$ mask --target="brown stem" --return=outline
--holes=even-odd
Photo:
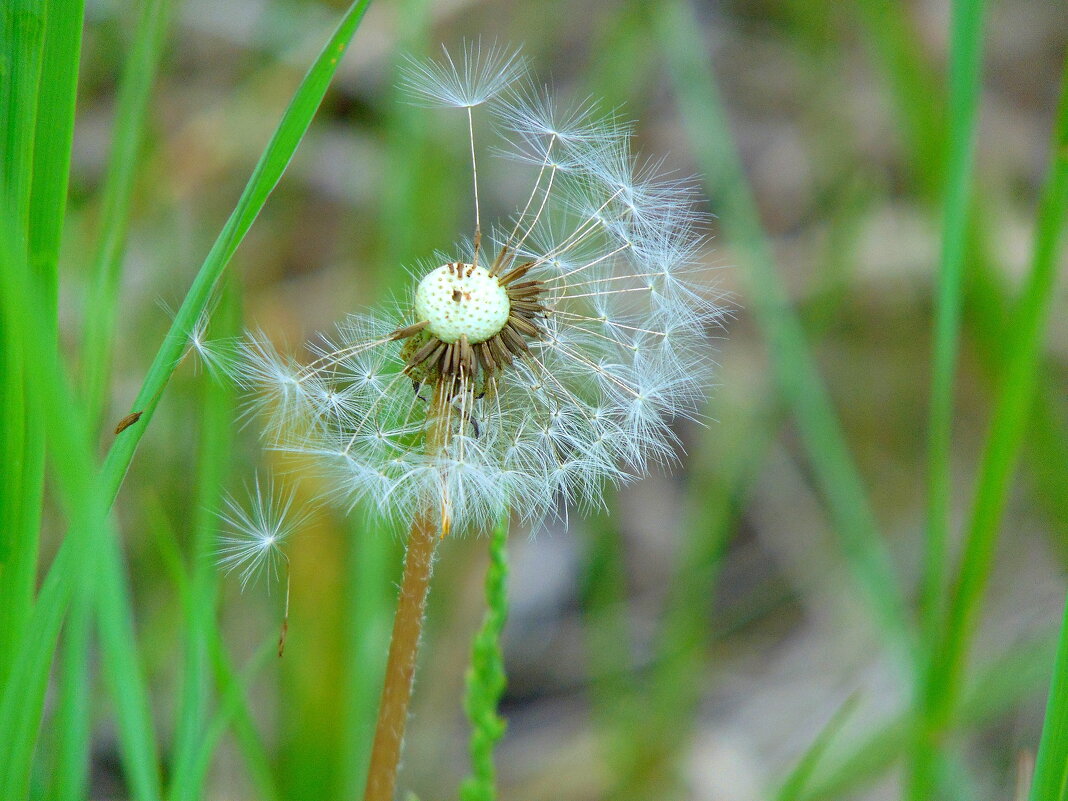
[[[418,647],[421,634],[435,548],[438,541],[437,527],[428,513],[414,520],[408,543],[403,576],[388,657],[365,793],[363,801],[393,801],[397,772],[413,682]]]

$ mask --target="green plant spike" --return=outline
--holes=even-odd
[[[485,589],[487,607],[481,628],[475,636],[472,647],[471,665],[467,673],[465,707],[472,728],[469,748],[472,762],[472,775],[464,781],[460,793],[460,801],[494,801],[496,797],[496,776],[493,758],[494,748],[505,732],[507,722],[498,714],[498,705],[507,684],[500,641],[508,613],[507,580],[508,576],[507,543],[509,525],[507,515],[495,528],[490,537],[490,563],[486,574]]]

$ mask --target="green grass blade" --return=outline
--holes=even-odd
[[[96,602],[104,674],[115,706],[115,715],[125,775],[133,798],[139,801],[157,801],[162,797],[157,740],[152,719],[152,712],[139,658],[130,594],[124,569],[120,544],[118,538],[107,538],[103,544],[104,551],[99,558],[100,576],[98,582]]]
[[[217,710],[201,731],[194,758],[187,769],[191,772],[187,782],[190,787],[198,788],[203,786],[215,752],[223,735],[232,724],[241,709],[247,707],[244,697],[255,677],[269,662],[271,657],[277,653],[277,638],[273,632],[269,638],[261,644],[239,676],[235,676],[221,686],[222,692]],[[206,796],[194,796],[201,799]]]
[[[119,86],[113,136],[104,185],[98,239],[89,269],[89,285],[86,298],[81,348],[82,390],[87,406],[87,417],[94,425],[98,423],[106,399],[122,260],[126,245],[131,199],[136,181],[148,107],[163,51],[171,14],[171,0],[142,0],[138,20]]]
[[[923,37],[907,8],[895,0],[869,0],[848,4],[837,4],[832,1],[829,5],[841,7],[858,17],[862,28],[876,54],[876,60],[882,64],[892,95],[899,99],[894,114],[909,153],[910,166],[914,167],[913,176],[926,194],[937,194],[943,190],[945,170],[945,110],[941,104],[941,91],[932,91],[932,86],[941,89],[940,77],[923,58]]]
[[[943,643],[930,681],[926,689],[930,711],[926,724],[934,736],[949,724],[957,698],[969,647],[974,635],[996,551],[1000,523],[1024,437],[1041,357],[1042,341],[1057,275],[1059,247],[1068,208],[1068,63],[1066,59],[1052,145],[1051,163],[1039,205],[1032,262],[1014,316],[1006,357],[1006,364],[979,470],[976,494],[966,530],[963,551],[949,606]]]
[[[172,780],[169,801],[194,800],[203,797],[203,790],[197,780],[203,781],[203,773],[193,768],[198,764],[211,688],[210,684],[209,641],[216,624],[214,619],[218,592],[218,576],[214,560],[219,523],[217,512],[229,469],[234,411],[233,389],[226,383],[205,378],[197,474],[197,493],[193,518],[193,538],[190,559],[191,589],[183,604],[185,610],[183,675],[172,761]],[[213,337],[224,338],[237,336],[240,329],[240,315],[232,282],[225,291],[214,316]]]
[[[12,0],[0,7],[0,75],[5,77],[0,83],[0,189],[5,197],[5,212],[12,215],[14,243],[22,252],[28,252],[28,231],[33,174],[33,156],[38,104],[38,92],[43,60],[46,11],[46,3],[36,0]]]
[[[1037,755],[1030,794],[1031,801],[1064,801],[1068,796],[1068,600],[1066,600],[1065,613],[1060,633],[1056,659],[1054,663],[1041,739]]]
[[[0,692],[0,797],[13,799],[25,797],[53,657],[63,619],[71,598],[83,577],[94,574],[98,542],[116,534],[107,516],[108,503],[98,477],[85,421],[73,399],[70,386],[52,351],[34,352],[34,369],[26,372],[26,396],[49,422],[48,448],[59,499],[71,526],[63,547],[66,555],[54,562],[41,588],[28,623],[17,645],[10,670]],[[36,338],[47,338],[49,327],[44,298],[39,297],[30,275],[22,237],[15,231],[13,215],[0,215],[0,305],[4,328],[17,342],[31,342]]]
[[[835,713],[799,760],[795,768],[784,781],[774,797],[774,801],[797,801],[821,760],[831,744],[856,708],[859,696],[853,694]]]
[[[910,659],[914,642],[907,623],[898,579],[886,547],[880,535],[862,483],[841,430],[831,402],[806,343],[805,335],[775,269],[772,251],[751,195],[699,34],[700,28],[690,8],[680,1],[662,5],[657,18],[659,36],[692,145],[718,211],[724,232],[737,251],[750,288],[748,299],[769,348],[772,364],[781,393],[794,415],[848,565],[880,625],[890,636],[890,642]]]
[[[263,742],[256,729],[250,709],[244,701],[244,696],[239,692],[231,721],[236,739],[246,763],[257,797],[263,801],[279,801],[280,795],[273,779],[270,760]],[[164,569],[177,587],[182,606],[187,608],[192,602],[192,580],[175,539],[174,531],[158,499],[152,498],[148,506],[150,524]],[[232,685],[240,684],[238,675],[227,654],[220,631],[213,617],[209,622],[208,656],[216,685],[225,694]],[[272,632],[270,641],[276,650],[277,642]]]
[[[84,9],[84,0],[49,0],[45,20],[44,41],[33,156],[33,172],[29,212],[29,249],[30,263],[49,310],[56,310],[58,305],[58,288],[57,265],[66,207],[73,135]]]
[[[63,644],[59,661],[58,692],[55,717],[55,762],[52,773],[51,797],[56,801],[82,801],[88,793],[92,723],[91,688],[87,668],[87,662],[90,647],[95,600],[83,582],[74,600],[63,630]]]
[[[957,0],[953,3],[951,22],[948,150],[944,204],[941,260],[938,275],[928,439],[927,500],[920,606],[926,658],[920,663],[930,669],[942,619],[951,492],[950,472],[956,365],[959,347],[963,278],[967,241],[982,63],[983,0]],[[931,798],[935,791],[935,743],[919,738],[909,774],[908,797],[916,801]],[[916,693],[917,707],[923,706],[923,693]]]
[[[501,641],[508,612],[507,580],[509,571],[507,553],[509,522],[507,515],[494,529],[490,536],[489,549],[490,561],[485,578],[486,614],[472,644],[471,663],[467,673],[464,707],[471,725],[470,750],[472,773],[463,783],[460,790],[460,801],[493,801],[497,798],[496,785],[496,772],[493,759],[494,748],[505,732],[507,722],[498,714],[498,706],[507,683]]]
[[[26,402],[24,383],[27,365],[25,332],[9,317],[0,324],[0,420],[4,420],[4,436],[0,438],[0,462],[5,468],[4,492],[0,492],[0,608],[5,609],[5,624],[0,629],[0,687],[5,680],[30,614],[33,597],[43,485],[43,425],[35,404]],[[27,254],[38,88],[43,57],[45,4],[30,0],[19,0],[0,5],[0,213],[7,215],[10,226],[3,231],[7,246],[22,254]],[[51,333],[41,340],[50,357],[54,350],[46,344],[56,338]],[[54,329],[54,308],[46,312],[49,332]]]
[[[1048,679],[1057,644],[1055,633],[1036,640],[1015,645],[1008,651],[978,669],[974,680],[967,687],[959,712],[959,722],[970,729],[981,729],[1009,713]],[[819,767],[801,794],[801,801],[832,801],[856,795],[858,790],[897,764],[911,744],[912,726],[912,712],[906,711],[892,718],[869,736],[860,738],[841,753],[827,754],[827,767]]]
[[[364,787],[377,715],[381,684],[389,645],[393,590],[398,577],[394,575],[396,566],[400,564],[396,543],[385,530],[353,522],[349,530],[348,566],[347,573],[352,588],[345,632],[346,685],[344,689],[345,721],[342,736],[337,799],[358,798]]]
[[[117,493],[131,462],[137,446],[152,416],[170,376],[181,361],[189,333],[200,316],[208,306],[219,278],[281,177],[308,128],[346,49],[371,0],[355,0],[303,79],[258,163],[238,202],[196,276],[148,372],[131,410],[141,414],[138,421],[122,432],[108,452],[104,466],[105,479],[113,494]]]
[[[950,496],[950,460],[955,368],[958,353],[962,287],[967,238],[981,76],[984,0],[955,0],[952,10],[950,54],[950,94],[947,171],[934,337],[933,374],[929,415],[928,452],[928,495],[924,567],[921,602],[925,633],[930,641],[940,618],[940,603],[946,572],[946,541],[948,536]]]

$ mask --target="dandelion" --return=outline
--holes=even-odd
[[[534,525],[559,508],[600,504],[604,484],[623,482],[673,458],[678,444],[670,426],[673,418],[695,416],[709,381],[707,329],[721,311],[698,275],[702,220],[689,182],[662,175],[659,162],[640,162],[632,156],[629,125],[587,101],[568,107],[531,80],[518,53],[475,45],[435,63],[409,62],[401,84],[420,104],[460,109],[466,115],[470,146],[474,215],[473,236],[416,267],[411,295],[395,309],[351,315],[313,345],[305,364],[278,353],[261,333],[247,337],[235,377],[255,393],[254,410],[264,416],[270,447],[312,458],[340,501],[411,523],[411,531],[366,799],[391,799],[435,542],[453,530],[482,531],[511,509]],[[483,231],[480,210],[478,164],[473,112],[484,107],[497,139],[492,150],[530,174],[530,189],[512,215]]]

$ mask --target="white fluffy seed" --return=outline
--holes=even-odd
[[[501,331],[509,317],[510,303],[507,293],[496,277],[483,267],[458,262],[440,266],[425,276],[416,289],[414,306],[417,317],[428,322],[427,330],[445,343],[453,343],[465,335],[471,344],[483,342]]]

